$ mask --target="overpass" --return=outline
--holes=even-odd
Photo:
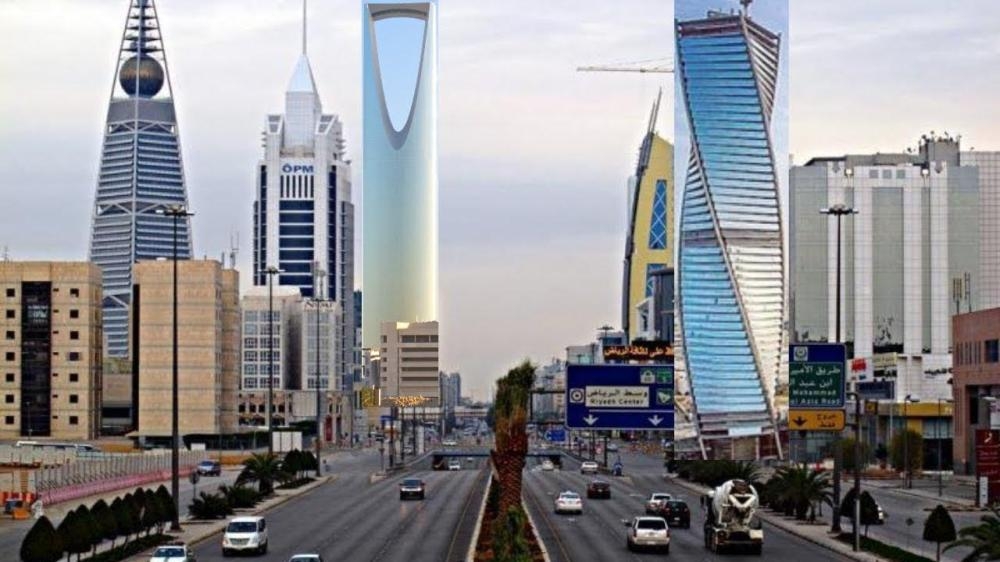
[[[490,458],[490,451],[482,448],[470,449],[448,448],[434,450],[429,453],[432,460],[432,466],[434,470],[447,470],[447,461],[454,458]],[[536,449],[530,449],[526,454],[526,458],[547,459],[551,461],[556,467],[561,467],[563,453],[558,450]]]

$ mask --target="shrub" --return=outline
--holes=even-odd
[[[226,486],[224,485],[219,488],[220,493],[225,497],[227,504],[231,509],[250,508],[254,506],[260,501],[261,497],[260,493],[252,488],[242,485]]]
[[[191,516],[197,519],[216,519],[223,518],[233,513],[233,511],[228,504],[225,497],[220,494],[208,494],[202,491],[198,498],[194,498],[188,509]]]
[[[906,430],[908,431],[896,433],[893,437],[891,444],[891,462],[893,467],[898,470],[903,471],[908,470],[904,465],[904,450],[905,448],[909,474],[918,471],[923,465],[923,438],[921,434],[912,430]],[[904,438],[906,445],[904,448]]]
[[[156,526],[159,533],[163,516],[162,511],[163,509],[158,498],[154,492],[148,489],[142,492],[144,509],[142,514],[141,523],[142,528],[146,531],[147,537],[151,530]]]
[[[83,552],[89,551],[93,552],[103,539],[101,528],[91,510],[84,505],[80,505],[76,510],[77,516],[77,522],[82,538],[86,540],[87,549]]]
[[[121,497],[114,499],[110,507],[112,513],[116,524],[116,535],[124,538],[126,544],[128,541],[128,536],[131,532],[131,526],[129,510]]]
[[[941,543],[946,542],[956,541],[957,535],[954,523],[947,509],[939,504],[934,509],[929,515],[925,523],[923,534],[923,540],[936,543],[937,549],[937,560],[940,561],[941,549]]]
[[[25,536],[20,547],[20,558],[22,562],[57,562],[61,559],[63,550],[60,537],[48,518],[42,515],[36,522]]]
[[[156,494],[160,502],[160,506],[162,507],[162,521],[164,524],[173,522],[176,518],[176,506],[170,493],[163,484],[156,489]]]
[[[840,443],[842,454],[842,467],[844,471],[853,473],[855,470],[855,439],[851,437],[841,439]],[[861,468],[863,471],[867,464],[867,460],[870,456],[871,452],[868,443],[862,441],[860,445],[861,451]]]
[[[526,516],[522,509],[513,507],[508,509],[506,513],[500,515],[493,524],[493,553],[495,562],[530,562],[532,558],[530,548],[525,536],[524,530],[527,522]]]
[[[96,523],[101,539],[111,541],[113,549],[114,541],[118,535],[118,530],[116,521],[111,509],[103,499],[97,501],[94,505],[91,511]]]

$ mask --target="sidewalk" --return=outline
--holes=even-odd
[[[906,496],[919,498],[942,503],[951,511],[981,511],[975,505],[975,485],[973,481],[959,477],[949,477],[944,481],[942,486],[943,494],[938,495],[936,478],[932,477],[914,478],[913,488],[904,488],[902,480],[895,480],[867,479],[863,480],[863,486],[869,489],[875,489],[901,497]]]
[[[777,528],[850,559],[860,562],[886,562],[885,560],[867,552],[854,552],[851,547],[838,541],[828,533],[828,526],[821,523],[809,523],[792,519],[762,509],[757,512],[761,520]],[[664,477],[676,485],[686,488],[699,495],[707,493],[710,489],[673,476],[668,475]],[[765,554],[766,550],[766,536],[765,538]]]

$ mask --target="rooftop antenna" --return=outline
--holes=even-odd
[[[303,0],[302,7],[303,11],[302,32],[302,54],[305,55],[307,54],[307,0]]]

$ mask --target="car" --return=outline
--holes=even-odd
[[[221,465],[218,461],[210,460],[205,460],[198,463],[196,470],[199,475],[208,476],[221,476]]]
[[[194,562],[196,559],[194,551],[183,543],[171,543],[173,544],[164,545],[157,548],[150,557],[149,562]]]
[[[268,548],[268,533],[265,518],[261,516],[242,516],[231,519],[227,524],[223,533],[222,542],[222,553],[224,557],[237,552],[247,552],[251,551],[261,554],[266,553]]]
[[[556,468],[555,467],[554,463],[549,459],[545,459],[541,464],[541,470],[546,471],[552,471]]]
[[[461,462],[457,459],[453,459],[449,461],[449,462],[447,467],[449,471],[458,471],[462,470],[462,466]]]
[[[475,463],[475,458],[473,457],[466,457],[465,462],[470,465]]]
[[[456,441],[452,439],[447,439],[449,440],[444,440],[442,443],[443,446],[448,447],[453,447],[457,446],[457,442]]]
[[[881,505],[876,502],[877,518],[875,524],[877,525],[881,525],[885,524],[887,516]],[[844,517],[851,521],[853,521],[854,516],[853,507],[852,507],[841,513],[841,517]],[[853,502],[848,505],[853,506]]]
[[[632,521],[624,520],[624,524],[628,529],[626,537],[626,546],[629,551],[639,550],[644,548],[662,550],[665,554],[669,554],[670,536],[668,524],[662,517],[646,516],[639,516],[632,519]]]
[[[587,491],[587,495],[588,499],[611,499],[611,488],[609,482],[602,480],[593,480],[588,484]]]
[[[619,449],[618,445],[614,443],[608,443],[607,447],[607,451],[610,452],[617,452]]]
[[[400,499],[403,500],[413,498],[421,500],[425,499],[425,485],[422,479],[415,478],[406,478],[400,482],[399,487]]]
[[[583,514],[583,503],[579,494],[569,491],[563,491],[555,500],[555,506],[554,511],[556,514],[567,513],[572,513]]]
[[[650,496],[645,503],[645,513],[648,515],[657,515],[665,502],[670,501],[672,498],[671,494],[654,492],[650,494]]]
[[[318,554],[296,554],[291,557],[288,562],[323,562],[323,558]]]
[[[690,510],[685,501],[672,499],[665,502],[659,510],[658,514],[662,517],[673,527],[690,528],[690,519],[691,515]]]
[[[592,461],[584,461],[581,465],[580,470],[581,474],[596,474],[598,471],[598,466],[596,462]]]

